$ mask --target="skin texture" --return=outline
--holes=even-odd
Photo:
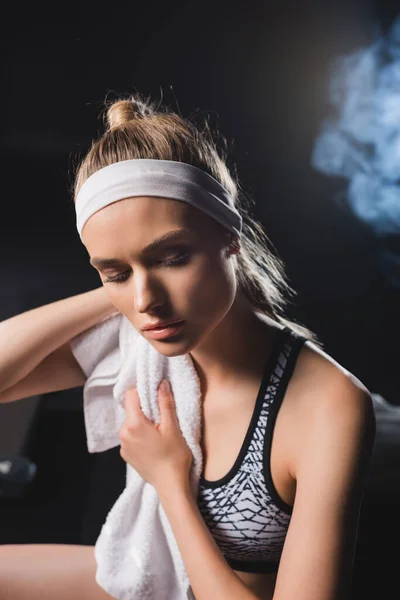
[[[268,329],[265,320],[260,319],[237,287],[233,257],[240,249],[239,245],[227,249],[228,240],[219,224],[204,213],[186,203],[168,199],[148,197],[135,197],[116,202],[93,214],[83,228],[82,240],[91,258],[117,258],[122,262],[117,266],[97,269],[112,303],[155,348],[160,353],[169,357],[190,353],[196,367],[204,393],[211,388],[227,384],[258,370],[258,365],[254,364],[254,355],[258,356],[258,347],[265,352]],[[157,319],[181,319],[186,321],[181,333],[168,340],[153,340],[141,329],[147,322],[153,322]],[[141,250],[160,235],[179,228],[188,228],[190,232],[186,239],[144,255]],[[166,266],[163,261],[176,257],[183,252],[190,252],[189,260],[180,266]],[[129,278],[123,283],[105,283],[105,280],[125,273]]]
[[[87,546],[52,544],[18,544],[14,545],[0,545],[0,600],[113,600],[113,597],[106,593],[95,581],[96,565],[93,547]]]

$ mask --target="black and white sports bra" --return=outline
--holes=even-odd
[[[203,474],[200,478],[197,501],[199,509],[208,528],[229,565],[235,570],[256,573],[268,573],[277,571],[293,508],[280,498],[273,484],[270,467],[270,456],[273,430],[276,418],[300,351],[307,338],[298,335],[286,326],[278,334],[264,372],[250,423],[240,451],[234,464],[228,473],[219,480],[211,481],[204,479]]]

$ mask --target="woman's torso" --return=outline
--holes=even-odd
[[[253,417],[257,397],[260,391],[260,384],[265,370],[245,384],[238,382],[231,391],[225,388],[221,397],[221,391],[209,389],[203,398],[203,425],[202,448],[204,462],[203,469],[203,478],[208,482],[214,482],[226,476],[237,460]],[[321,359],[321,352],[310,342],[304,339],[297,339],[292,365],[289,373],[269,432],[271,436],[269,456],[269,467],[275,499],[283,501],[282,506],[293,507],[297,482],[292,475],[293,459],[301,445],[301,426],[306,417],[300,406],[301,391],[304,387],[306,377]],[[243,582],[262,600],[271,600],[274,590],[277,572],[259,573],[246,572],[234,569]],[[289,334],[289,344],[292,349],[294,340],[288,329],[284,331],[275,331],[266,358],[268,368],[275,367],[277,355],[282,357],[283,344]],[[277,324],[274,329],[282,329]],[[284,510],[280,516],[286,517]],[[288,516],[286,523],[291,520]]]

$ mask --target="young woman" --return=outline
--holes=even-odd
[[[207,127],[201,131],[189,121],[138,96],[114,102],[107,110],[108,127],[103,136],[95,141],[77,171],[74,194],[78,216],[78,231],[104,286],[100,289],[47,305],[0,323],[2,353],[0,357],[0,400],[6,402],[34,394],[83,385],[87,378],[71,351],[69,340],[113,314],[122,313],[157,351],[168,357],[190,353],[202,386],[202,445],[204,468],[196,499],[189,488],[190,455],[174,418],[173,390],[159,393],[164,425],[157,430],[141,416],[135,396],[126,397],[126,423],[121,434],[121,456],[156,487],[177,540],[196,600],[215,598],[277,600],[343,600],[349,597],[359,510],[375,434],[375,417],[370,393],[360,381],[323,351],[314,333],[284,317],[287,296],[293,292],[286,281],[282,263],[268,247],[268,238],[244,208],[244,197]],[[111,598],[96,582],[93,547],[41,545],[8,545],[0,547],[0,597],[9,600],[66,600]],[[178,323],[156,333],[146,327],[173,321]]]

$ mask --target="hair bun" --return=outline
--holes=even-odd
[[[110,130],[123,126],[135,119],[147,116],[153,113],[152,107],[143,100],[132,97],[132,98],[125,100],[117,100],[108,107],[106,115],[106,119]]]

